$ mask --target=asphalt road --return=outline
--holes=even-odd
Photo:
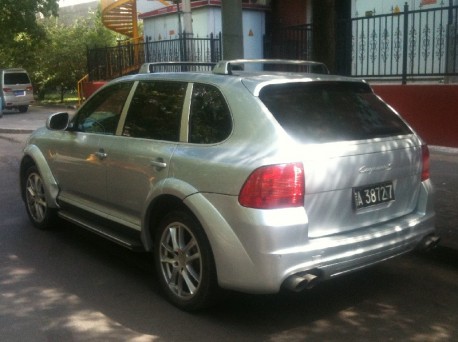
[[[266,296],[231,293],[218,307],[193,315],[176,310],[159,295],[150,256],[130,252],[66,223],[53,231],[38,231],[29,223],[18,189],[18,165],[25,134],[0,133],[0,172],[1,176],[0,209],[0,341],[265,341],[458,341],[458,250],[441,247],[426,255],[410,254],[378,265],[372,268],[324,283],[309,291],[299,294],[284,293]],[[455,226],[457,217],[456,201],[448,203],[446,198],[456,199],[455,160],[445,151],[434,155],[432,162],[432,177],[437,179],[438,199],[448,205],[438,214],[447,216],[438,219],[438,223],[451,228]]]

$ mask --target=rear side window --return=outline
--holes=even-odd
[[[275,85],[266,86],[260,93],[260,98],[284,129],[294,138],[302,142],[310,143],[368,139],[391,136],[410,134],[411,132],[407,125],[383,102],[378,99],[367,85],[362,83],[342,82],[317,82],[313,83],[302,83]]]
[[[232,130],[232,120],[229,109],[223,96],[219,90],[213,86],[202,84],[194,84],[193,91],[189,124],[189,143],[209,144],[221,142],[229,136]]]
[[[142,81],[138,85],[134,95],[127,115],[123,132],[123,136],[171,141],[179,141],[181,117],[187,84],[182,82],[154,81],[155,82]]]
[[[27,74],[28,73],[20,72],[9,72],[4,74],[4,84],[8,85],[25,84],[30,84],[31,82]]]

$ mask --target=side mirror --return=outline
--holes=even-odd
[[[64,112],[59,112],[57,113],[51,114],[47,120],[46,125],[46,127],[50,130],[65,130],[68,126],[70,117],[68,113]]]

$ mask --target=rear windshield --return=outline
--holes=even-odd
[[[24,84],[28,84],[31,83],[27,73],[21,72],[14,72],[10,73],[5,73],[4,76],[4,83],[8,85]]]
[[[270,85],[263,88],[260,94],[260,98],[284,129],[294,138],[302,142],[311,143],[350,140],[359,140],[390,136],[410,134],[411,132],[407,125],[383,102],[378,99],[372,92],[370,87],[363,83],[341,82],[315,82],[313,83],[301,83],[274,85]]]

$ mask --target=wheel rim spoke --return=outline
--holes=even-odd
[[[188,290],[188,291],[191,295],[195,293],[197,288],[194,284],[193,280],[190,278],[190,274],[187,269],[183,269],[183,270],[181,273],[181,279],[184,280],[184,284],[185,283]],[[182,286],[184,285],[183,283]]]
[[[45,196],[43,185],[42,181],[39,175],[33,173],[28,176],[26,187],[26,196],[27,204],[30,213],[33,219],[37,222],[43,221],[46,215],[47,206]]]
[[[202,262],[200,250],[198,242],[188,227],[181,223],[174,223],[169,225],[162,236],[160,244],[160,260],[162,272],[170,290],[179,298],[190,298],[197,293],[201,282]]]

